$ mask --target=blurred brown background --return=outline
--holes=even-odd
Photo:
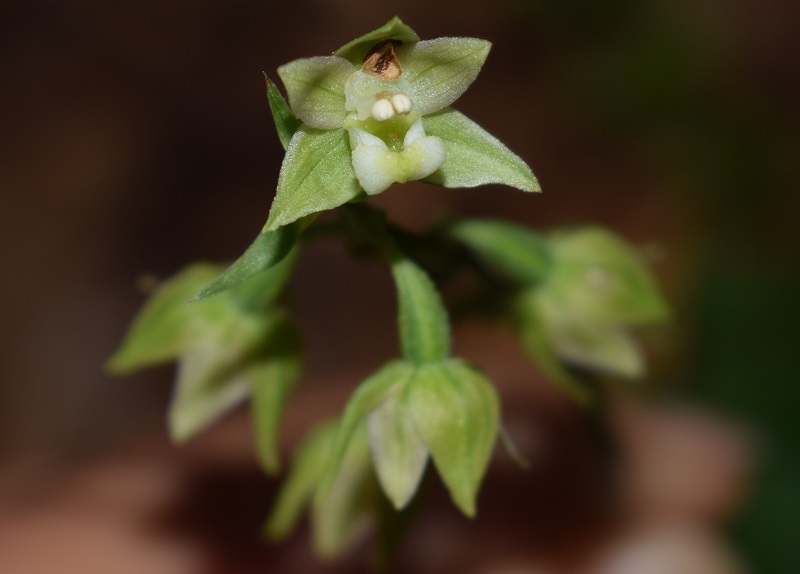
[[[0,383],[0,526],[23,556],[11,572],[49,572],[47,561],[20,565],[97,508],[116,507],[122,517],[153,507],[159,541],[170,532],[216,552],[214,560],[193,554],[191,544],[160,553],[146,543],[115,546],[104,521],[64,551],[71,556],[101,546],[109,550],[110,572],[162,572],[189,572],[312,571],[323,568],[310,557],[289,562],[290,550],[261,547],[254,533],[278,482],[258,475],[243,418],[180,452],[167,445],[163,421],[172,372],[168,367],[125,379],[109,379],[101,369],[142,300],[135,284],[144,273],[167,276],[192,259],[231,260],[246,247],[265,221],[283,155],[267,107],[262,74],[296,57],[325,54],[397,14],[424,38],[449,35],[482,37],[495,42],[484,71],[456,105],[531,163],[545,192],[535,197],[505,188],[448,191],[415,183],[393,188],[375,201],[400,222],[418,229],[451,214],[502,217],[539,227],[588,222],[604,224],[654,253],[655,269],[676,309],[674,324],[649,341],[654,367],[646,392],[731,420],[756,445],[746,464],[751,478],[714,513],[716,529],[757,572],[797,572],[800,499],[800,373],[795,356],[800,322],[798,240],[800,53],[795,46],[800,10],[790,1],[533,1],[376,3],[297,0],[283,4],[263,0],[139,2],[7,0],[0,6],[0,169],[3,290]],[[421,519],[397,571],[447,571],[453,564],[420,565],[442,549],[513,523],[520,549],[550,536],[563,555],[587,553],[603,526],[582,538],[571,532],[605,514],[574,495],[594,486],[603,461],[585,421],[528,366],[505,333],[472,325],[455,332],[460,351],[483,365],[506,394],[510,419],[552,438],[562,454],[524,475],[509,467],[487,482],[485,522],[458,521],[444,502]],[[349,260],[333,241],[309,248],[295,279],[294,307],[308,342],[307,383],[289,413],[287,445],[316,417],[337,411],[356,382],[395,352],[393,293],[384,268]],[[178,466],[184,474],[174,496],[210,506],[209,511],[176,503],[165,489]],[[452,533],[430,552],[420,542],[432,531]],[[504,487],[527,493],[524,505],[503,502]],[[622,442],[649,433],[620,423]],[[503,556],[508,547],[485,539],[486,555]],[[288,547],[305,557],[307,543],[295,541]],[[124,569],[144,556],[151,565]],[[131,542],[127,529],[113,539]],[[709,452],[725,450],[712,441]]]

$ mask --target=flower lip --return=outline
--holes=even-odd
[[[417,119],[406,132],[402,150],[392,151],[382,139],[366,131],[356,128],[350,128],[353,167],[359,183],[368,195],[374,195],[383,191],[394,183],[404,183],[411,180],[418,180],[428,176],[439,168],[446,160],[446,149],[441,139],[435,136],[426,136],[421,119]]]

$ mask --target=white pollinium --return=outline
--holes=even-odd
[[[378,121],[384,121],[393,117],[397,114],[408,114],[412,108],[412,103],[410,99],[407,95],[400,93],[395,94],[386,95],[376,100],[372,105],[370,111],[372,117]]]
[[[395,116],[395,110],[390,101],[386,99],[379,99],[371,106],[371,114],[374,119],[378,121],[385,121]]]
[[[410,112],[412,108],[412,103],[409,97],[404,94],[399,93],[392,96],[391,100],[391,104],[395,111],[399,114],[406,114]]]

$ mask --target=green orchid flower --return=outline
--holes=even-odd
[[[644,373],[645,367],[641,350],[631,333],[631,328],[664,322],[669,317],[669,309],[656,284],[633,247],[609,231],[594,226],[565,230],[542,236],[520,227],[505,223],[489,221],[468,221],[455,226],[451,234],[470,247],[488,263],[519,286],[514,296],[512,306],[513,318],[523,346],[540,369],[579,400],[587,400],[586,391],[567,366],[626,379],[640,378]]]
[[[518,312],[523,325],[528,324],[544,333],[550,344],[542,348],[537,344],[528,346],[534,356],[553,354],[569,364],[627,379],[640,378],[645,372],[644,360],[639,346],[631,334],[631,328],[665,321],[669,314],[668,308],[656,284],[634,248],[609,231],[595,226],[551,233],[547,240],[554,264],[544,284],[521,295],[518,301]]]
[[[327,496],[333,480],[338,476],[346,452],[363,431],[367,431],[373,464],[380,486],[394,507],[399,510],[407,506],[417,491],[430,458],[456,504],[469,517],[475,517],[478,492],[499,433],[500,407],[498,396],[491,382],[479,371],[461,359],[444,358],[419,364],[406,360],[390,361],[360,384],[346,406],[336,438],[331,448],[331,457],[325,479],[320,487],[320,496]]]
[[[380,486],[394,507],[399,510],[407,506],[416,493],[430,458],[447,487],[455,504],[468,516],[475,516],[477,495],[498,435],[500,422],[500,403],[495,388],[485,375],[465,361],[451,356],[451,340],[449,320],[442,300],[433,282],[419,266],[400,252],[387,235],[378,240],[388,256],[398,295],[398,325],[402,358],[388,362],[360,384],[345,407],[332,449],[326,476],[320,487],[318,497],[327,496],[351,442],[366,429],[369,439],[372,461]],[[380,219],[362,206],[354,207],[365,232]]]
[[[296,448],[292,459],[290,471],[278,494],[273,508],[264,528],[266,536],[272,540],[283,540],[293,532],[305,511],[309,509],[312,545],[319,556],[334,557],[345,552],[368,532],[380,527],[380,515],[385,505],[378,485],[369,463],[369,449],[366,433],[358,433],[351,442],[330,488],[328,495],[324,497],[315,496],[327,469],[339,425],[338,420],[326,420],[314,426]]]
[[[279,68],[278,73],[285,86],[292,114],[302,122],[290,138],[280,174],[277,191],[264,232],[271,232],[306,215],[338,207],[344,203],[380,193],[392,185],[417,179],[447,187],[472,187],[492,183],[503,184],[526,191],[539,191],[538,182],[526,163],[485,130],[449,106],[460,97],[477,76],[489,52],[490,42],[473,38],[441,38],[423,41],[396,17],[383,26],[343,46],[332,55],[298,59]]]
[[[121,345],[106,365],[111,374],[128,374],[144,368],[174,361],[178,364],[176,382],[168,417],[170,435],[176,443],[185,442],[206,429],[242,402],[250,398],[259,459],[266,472],[273,473],[279,471],[278,431],[283,409],[300,376],[301,348],[299,334],[279,301],[295,259],[291,254],[278,265],[254,278],[212,298],[189,303],[198,290],[219,274],[220,266],[203,263],[192,264],[158,286],[151,295],[132,324]]]

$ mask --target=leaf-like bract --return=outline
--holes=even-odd
[[[442,360],[447,357],[450,351],[450,341],[449,320],[441,298],[432,281],[417,265],[407,259],[399,258],[392,263],[392,271],[398,292],[399,322],[400,338],[404,356],[409,361],[418,365]]]

